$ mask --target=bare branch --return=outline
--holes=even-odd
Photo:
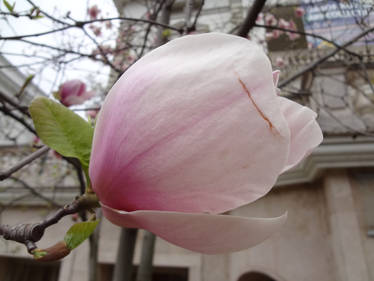
[[[265,4],[266,0],[256,0],[248,11],[248,12],[244,21],[240,27],[236,35],[247,38],[249,32],[255,25],[255,23],[259,13],[261,12]]]
[[[9,97],[5,94],[0,91],[0,100],[3,101],[7,102],[9,104],[20,111],[20,112],[29,117],[30,117],[30,115],[28,111],[27,107],[23,107],[18,104],[20,103],[13,100],[13,99]],[[20,93],[22,89],[21,87],[21,90],[18,92]]]
[[[17,164],[6,171],[0,173],[0,181],[4,181],[3,180],[8,178],[9,177],[15,172],[19,170],[36,159],[40,157],[49,151],[49,147],[45,146],[43,147],[29,155],[25,158],[19,162]]]
[[[288,78],[278,84],[278,87],[281,88],[285,86],[301,76],[305,73],[312,70],[322,63],[326,61],[328,59],[333,56],[341,50],[337,48],[314,62],[310,64],[310,65],[299,71],[295,74]],[[343,48],[345,48],[349,46],[357,41],[361,38],[374,31],[374,27],[373,27],[364,31],[345,43],[340,46]]]
[[[91,210],[100,206],[98,202],[98,198],[93,194],[86,194],[79,197],[71,203],[63,207],[56,212],[45,219],[41,222],[37,223],[19,224],[14,226],[4,225],[0,224],[0,234],[4,239],[9,240],[15,241],[26,245],[29,253],[33,253],[33,251],[37,249],[36,243],[43,237],[45,231],[48,227],[57,223],[61,220],[60,219],[68,215],[76,213],[82,210]]]
[[[193,22],[188,31],[194,31],[196,30],[197,22],[200,16],[202,10],[205,3],[205,2],[206,1],[202,0],[198,10],[196,14]]]
[[[362,58],[362,55],[360,55],[354,52],[349,50],[335,42],[336,41],[330,40],[323,36],[313,33],[303,32],[305,31],[293,30],[276,26],[268,25],[264,25],[255,23],[254,27],[266,28],[267,29],[285,31],[283,32],[298,34],[311,37],[320,39],[326,42],[331,44],[340,50],[342,50],[349,54],[350,55]]]
[[[27,123],[27,121],[13,113],[11,110],[6,107],[4,102],[2,107],[0,107],[0,111],[4,113],[4,114],[9,116],[23,125],[27,130],[36,135],[36,131]]]
[[[18,178],[10,176],[9,179],[11,179],[19,183],[32,194],[39,198],[40,198],[50,204],[54,207],[62,207],[61,205],[57,203],[53,200],[47,197],[40,193],[34,188],[29,185],[24,181]]]

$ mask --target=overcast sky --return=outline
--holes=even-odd
[[[20,67],[19,69],[26,74],[37,74],[33,82],[40,86],[45,92],[49,94],[56,90],[63,81],[77,78],[88,81],[87,77],[91,72],[91,79],[99,83],[106,84],[109,71],[108,67],[105,70],[101,64],[86,60],[69,65],[66,69],[62,69],[59,74],[51,67],[40,64],[35,66],[31,69],[28,67]],[[79,20],[88,20],[87,11],[87,7],[97,4],[102,12],[100,16],[109,17],[117,16],[118,14],[112,0],[34,0],[34,3],[47,12],[57,17],[64,17],[69,11],[72,18]],[[51,30],[53,27],[50,20],[45,18],[37,20],[30,20],[26,18],[20,18],[8,17],[7,20],[0,20],[0,31],[2,36],[6,36],[30,34]],[[23,65],[32,61],[30,60],[38,61],[38,56],[46,56],[28,45],[22,44],[15,41],[2,41],[0,44],[0,52],[4,54],[13,65]],[[91,41],[84,41],[82,34],[78,29],[71,29],[64,33],[57,33],[46,36],[31,38],[28,39],[46,44],[59,46],[69,44],[79,44],[83,46],[91,45]],[[15,11],[19,12],[31,9],[30,4],[25,0],[7,0],[11,3],[15,3]],[[2,11],[7,11],[2,0],[0,6]],[[14,54],[26,54],[31,57],[27,58]],[[114,32],[115,28],[109,31],[103,30],[105,32]],[[104,36],[97,39],[102,40],[106,37],[104,32]],[[91,50],[87,48],[87,53]]]

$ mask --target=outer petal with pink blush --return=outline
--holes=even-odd
[[[312,149],[308,142],[305,146],[299,142],[295,130],[293,142],[291,136],[297,122],[284,113],[283,99],[276,95],[273,79],[277,80],[278,74],[273,75],[270,62],[260,47],[243,38],[230,35],[212,33],[208,34],[186,36],[172,41],[156,49],[145,56],[128,69],[110,91],[98,116],[95,130],[89,171],[93,189],[104,206],[104,215],[114,223],[121,226],[145,228],[171,242],[185,248],[206,253],[215,253],[240,250],[260,242],[278,228],[285,219],[248,219],[229,216],[215,215],[252,202],[266,194],[274,184],[277,178],[291,159],[298,159],[301,151]],[[291,158],[290,149],[297,151]],[[307,117],[300,122],[310,122]]]
[[[128,212],[116,210],[103,205],[103,212],[106,218],[110,220],[114,224],[132,228],[140,228],[148,230],[162,238],[174,244],[190,250],[206,254],[219,254],[241,250],[253,246],[262,242],[282,227],[287,217],[287,214],[274,218],[249,218],[225,215],[216,215],[189,213],[158,211],[140,211]]]
[[[299,105],[299,104],[288,99],[280,97],[282,111],[289,125],[291,134],[290,147],[287,163],[283,170],[283,172],[297,165],[300,161],[311,153],[313,149],[321,143],[323,139],[323,135],[321,129],[316,121],[317,114],[307,107]]]
[[[190,212],[220,213],[254,201],[268,192],[287,161],[290,135],[287,123],[280,111],[280,105],[275,92],[270,62],[261,49],[246,39],[225,34],[203,34],[183,37],[172,41],[148,54],[132,66],[119,80],[110,91],[98,117],[93,143],[90,171],[93,188],[103,203],[117,209],[129,211],[138,210],[156,210]]]

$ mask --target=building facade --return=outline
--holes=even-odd
[[[233,215],[253,217],[273,217],[288,212],[288,219],[283,229],[259,245],[239,252],[220,255],[204,255],[185,250],[157,238],[155,251],[153,280],[194,281],[291,281],[295,280],[312,281],[374,281],[374,188],[374,138],[370,134],[373,130],[373,92],[369,84],[374,72],[371,57],[365,56],[366,72],[369,76],[369,83],[358,72],[360,64],[356,62],[347,63],[343,54],[330,57],[322,67],[307,72],[288,85],[284,93],[310,106],[319,113],[319,122],[325,133],[324,142],[311,155],[295,168],[281,175],[275,187],[264,197],[251,204],[229,212]],[[42,265],[29,259],[23,246],[13,242],[0,240],[0,280],[32,280],[26,278],[31,275],[35,281],[49,280],[68,281],[88,280],[88,266],[89,244],[85,242],[60,262]],[[225,0],[219,1],[206,1],[198,25],[198,30],[228,32],[244,19],[246,9],[252,1]],[[120,228],[103,219],[101,223],[97,272],[101,281],[111,280],[118,247]],[[307,44],[300,43],[303,47],[296,46],[294,52],[273,49],[269,42],[270,56],[273,63],[280,57],[287,62],[281,68],[285,80],[317,59],[329,53],[332,49],[307,49]],[[27,196],[11,203],[0,215],[1,223],[13,224],[28,221],[38,221],[45,216],[46,202],[39,198],[30,200]],[[68,216],[48,230],[40,245],[47,247],[59,241],[73,222]],[[77,182],[65,176],[63,187],[53,191],[45,191],[48,196],[54,196],[60,204],[68,203],[75,195]],[[115,0],[121,15],[137,17],[146,10],[142,1],[125,1]],[[183,19],[183,1],[176,1],[177,5],[171,16],[170,24],[179,24]],[[134,265],[140,264],[141,243],[144,232],[140,231],[136,247]],[[0,203],[7,204],[15,191],[9,190],[10,184],[0,194]],[[303,90],[307,95],[291,96],[295,88],[300,94]],[[351,51],[362,52],[362,46],[352,46]],[[256,36],[264,36],[266,31],[260,30]],[[70,168],[58,166],[59,171]],[[334,95],[322,95],[330,92]]]

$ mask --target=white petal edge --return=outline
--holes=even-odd
[[[278,97],[281,99],[280,106],[281,104],[281,109],[289,125],[291,136],[289,154],[287,163],[282,172],[290,169],[297,165],[300,161],[309,155],[315,147],[316,147],[322,142],[323,138],[322,130],[321,129],[316,121],[317,114],[307,107],[301,105],[286,98]]]
[[[285,222],[287,217],[287,213],[275,218],[250,218],[226,215],[216,215],[193,213],[188,213],[161,211],[137,211],[129,212],[117,210],[109,207],[102,204],[103,215],[114,224],[124,227],[131,228],[141,228],[149,231],[169,242],[189,250],[206,254],[219,254],[243,250],[256,245],[262,242],[281,229]]]
[[[273,76],[273,82],[275,87],[277,87],[279,81],[280,71],[281,70],[276,70],[272,72]]]

